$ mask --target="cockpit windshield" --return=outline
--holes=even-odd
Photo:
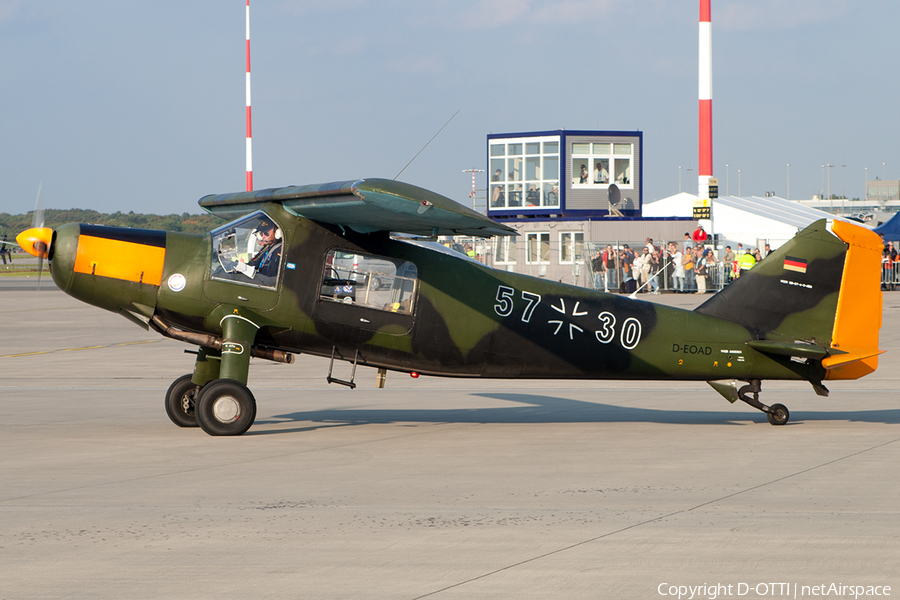
[[[211,232],[212,240],[212,259],[210,271],[211,278],[236,282],[261,287],[275,287],[279,275],[282,255],[283,237],[282,231],[275,221],[262,212],[257,212],[232,222]]]

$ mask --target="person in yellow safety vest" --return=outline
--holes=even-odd
[[[750,270],[755,266],[757,261],[751,250],[741,255],[738,261],[739,266],[740,270],[740,274]]]

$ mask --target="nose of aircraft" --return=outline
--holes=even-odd
[[[164,267],[166,248],[166,232],[159,231],[70,223],[55,228],[37,227],[24,231],[15,238],[22,248],[41,260],[50,259],[50,274],[59,289],[85,302],[116,312],[137,311],[146,316],[152,315]]]
[[[30,254],[40,258],[48,258],[53,232],[52,228],[42,227],[35,227],[22,232],[15,238],[20,247]]]

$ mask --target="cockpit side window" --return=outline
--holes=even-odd
[[[417,284],[417,269],[415,265],[407,261],[380,256],[364,254],[354,254],[339,250],[332,250],[326,254],[324,274],[320,295],[320,300],[354,305],[403,314],[412,314]]]
[[[262,212],[257,212],[212,231],[212,258],[210,270],[210,278],[231,281],[259,287],[275,287],[280,270],[282,256],[283,238],[282,230],[275,221]]]

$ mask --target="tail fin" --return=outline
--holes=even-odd
[[[828,371],[825,379],[855,379],[876,371],[878,358],[879,331],[882,323],[881,260],[883,245],[881,238],[871,230],[846,222],[835,222],[831,230],[849,245],[835,319],[831,346],[848,354],[842,355],[833,355],[823,359],[823,365]]]
[[[882,294],[880,288],[882,242],[878,235],[866,228],[845,221],[835,221],[829,225],[824,219],[810,225],[695,311],[738,323],[750,329],[759,340],[772,340],[770,352],[784,354],[799,341],[825,349],[822,365],[827,371],[825,379],[856,379],[877,369],[878,340],[882,311]],[[779,344],[785,348],[780,352],[775,349]]]

